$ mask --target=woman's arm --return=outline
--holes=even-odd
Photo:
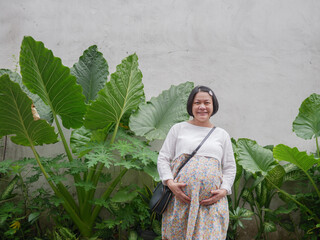
[[[232,191],[231,189],[235,178],[236,172],[236,166],[233,149],[232,150],[232,145],[231,140],[229,135],[227,134],[224,145],[223,152],[223,156],[221,161],[222,173],[223,174],[222,183],[220,189],[224,189],[227,190],[227,194],[229,195],[233,192]]]
[[[169,131],[160,151],[158,156],[157,167],[159,175],[160,178],[164,185],[166,185],[166,181],[170,179],[174,179],[173,176],[170,166],[170,163],[173,158],[175,153],[176,139],[176,132],[173,126]]]
[[[159,173],[160,179],[162,180],[163,184],[168,186],[175,196],[182,201],[186,203],[190,203],[191,199],[187,195],[186,196],[182,190],[186,185],[185,183],[180,183],[176,182],[172,179],[174,179],[170,166],[170,163],[172,159],[173,159],[175,155],[176,143],[177,135],[175,127],[173,126],[168,133],[168,134],[159,153],[157,164],[157,168]]]

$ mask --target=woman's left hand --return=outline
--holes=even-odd
[[[207,205],[211,205],[215,203],[227,195],[227,190],[223,189],[219,189],[211,191],[212,195],[210,198],[205,199],[201,201],[200,200],[200,205],[207,206]]]

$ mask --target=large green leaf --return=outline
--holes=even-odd
[[[71,74],[77,77],[77,83],[81,85],[83,90],[83,94],[85,95],[87,104],[91,100],[96,100],[98,92],[102,89],[107,81],[108,75],[109,74],[107,61],[104,58],[102,53],[97,50],[97,46],[93,45],[84,51],[83,55],[79,58],[79,62],[75,64],[71,70]]]
[[[33,118],[32,112],[31,110],[32,100],[23,92],[18,84],[11,81],[8,75],[4,75],[0,77],[0,110],[1,114],[0,123],[0,137],[7,135],[16,134],[10,138],[14,143],[26,146],[39,145],[53,143],[57,142],[57,135],[54,131],[54,128],[49,125],[45,120],[39,120],[35,121]]]
[[[136,135],[141,136],[145,136],[149,140],[160,139],[164,139],[172,125],[179,122],[189,119],[189,116],[186,110],[186,105],[188,97],[193,87],[193,83],[187,82],[176,86],[171,86],[169,90],[165,90],[157,97],[153,97],[149,102],[141,104],[138,111],[130,117],[130,121],[129,126],[131,130],[135,132]]]
[[[273,165],[275,164],[275,160],[274,159],[271,151],[262,147],[262,146],[258,145],[257,142],[249,139],[239,139],[237,143],[238,151],[238,164],[242,166],[245,170],[253,174],[259,172],[264,176],[271,170]]]
[[[8,74],[10,78],[10,80],[19,84],[22,90],[23,91],[32,99],[36,109],[41,119],[45,119],[46,120],[51,124],[53,123],[53,118],[52,113],[49,106],[45,104],[39,96],[30,92],[25,85],[23,85],[21,76],[17,73],[7,69],[0,69],[0,76],[5,75],[3,74]]]
[[[54,57],[52,51],[45,48],[43,43],[35,41],[32,37],[24,37],[21,47],[20,58],[20,63],[22,78],[23,82],[32,93],[38,94],[43,101],[48,105],[49,105],[54,115],[56,114],[60,115],[64,127],[68,128],[77,128],[82,126],[83,118],[86,108],[84,101],[84,96],[82,93],[82,89],[80,85],[76,84],[76,78],[70,74],[70,69],[62,65],[60,58]]]
[[[273,152],[274,158],[275,158],[280,161],[286,161],[294,164],[304,171],[306,171],[305,172],[315,164],[320,163],[320,160],[314,158],[314,155],[309,155],[308,156],[306,152],[300,152],[296,147],[292,148],[282,144],[280,144],[275,147]]]
[[[23,91],[27,90],[28,91],[24,85],[22,83],[22,79],[20,75],[16,72],[14,72],[8,69],[0,69],[0,76],[5,75],[5,74],[9,75],[10,80],[14,82],[18,83]]]
[[[320,95],[318,94],[312,93],[308,98],[303,101],[299,109],[299,113],[293,123],[293,130],[297,135],[298,136],[304,139],[311,139],[313,136],[318,137],[320,136]]]
[[[116,72],[112,74],[110,80],[103,89],[99,91],[97,100],[90,106],[86,115],[85,123],[85,127],[91,129],[100,129],[111,123],[119,123],[122,117],[125,113],[138,107],[141,98],[144,98],[144,94],[142,80],[142,74],[138,67],[138,58],[136,54],[133,54],[124,59],[121,64],[116,67]]]

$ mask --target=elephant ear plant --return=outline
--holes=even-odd
[[[296,179],[297,175],[305,174],[310,184],[314,190],[312,193],[315,197],[315,202],[320,202],[320,193],[319,188],[308,171],[312,168],[320,165],[319,154],[318,138],[320,134],[320,94],[313,94],[303,102],[299,110],[299,114],[293,123],[293,130],[299,136],[308,139],[315,138],[317,152],[315,155],[300,151],[296,148],[291,148],[283,144],[279,144],[272,149],[261,147],[255,141],[247,139],[240,139],[236,142],[237,162],[245,171],[250,177],[245,179],[245,189],[241,193],[242,197],[250,206],[257,216],[258,233],[255,239],[268,239],[267,233],[276,230],[276,218],[270,208],[271,201],[277,192],[291,207],[290,211],[294,209],[293,204],[301,209],[301,211],[308,215],[308,219],[312,221],[313,226],[309,226],[310,231],[320,228],[320,216],[317,209],[309,207],[295,195],[289,193],[282,189],[282,186],[285,181]],[[274,212],[279,214],[284,213],[288,213],[288,209],[279,209]],[[251,182],[247,180],[251,178]]]
[[[42,42],[35,41],[32,37],[24,37],[21,47],[20,58],[20,64],[22,83],[19,75],[7,70],[0,71],[0,137],[12,134],[11,139],[16,144],[30,147],[35,157],[36,161],[46,180],[83,237],[89,237],[94,234],[93,230],[103,206],[112,199],[113,193],[119,183],[128,170],[132,169],[145,172],[157,180],[156,167],[156,154],[149,149],[148,143],[155,139],[163,139],[170,127],[175,123],[188,119],[185,107],[188,95],[193,87],[193,83],[187,82],[170,88],[149,102],[145,102],[145,98],[142,81],[142,74],[138,67],[138,58],[136,54],[131,55],[126,58],[118,65],[108,81],[108,65],[102,54],[97,51],[97,47],[93,46],[86,50],[83,55],[71,70],[62,64],[60,59],[54,56],[52,52],[46,48]],[[52,166],[48,163],[43,163],[35,146],[46,144],[52,144],[60,141],[65,149],[66,158],[58,165]],[[73,129],[70,142],[71,150],[64,134],[63,127],[67,129]],[[35,120],[31,108],[33,104],[39,109],[40,119]],[[117,165],[119,170],[111,174],[106,174],[106,169]],[[146,137],[149,141],[134,141],[135,133],[140,137]],[[64,181],[68,175],[72,177],[71,188],[66,185],[71,182]],[[97,192],[97,186],[102,182],[104,190]],[[56,127],[51,126],[52,119]],[[107,187],[106,181],[110,181]]]

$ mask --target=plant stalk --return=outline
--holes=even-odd
[[[317,153],[317,157],[320,158],[320,152],[319,148],[318,137],[314,138],[316,139],[316,143]]]
[[[70,150],[65,138],[61,127],[57,117],[55,113],[53,112],[52,111],[54,119],[60,136],[64,147],[69,161],[72,162],[73,160],[73,158]]]
[[[113,144],[115,140],[115,136],[116,137],[120,122],[119,120],[116,125],[111,139],[110,144]]]
[[[62,199],[63,201],[62,206],[63,204],[64,208],[69,214],[71,218],[77,226],[83,236],[90,236],[91,232],[91,230],[86,223],[84,223],[77,213],[76,214],[75,210],[69,202],[65,197],[57,188],[49,178],[49,177],[42,164],[41,163],[39,156],[35,149],[33,145],[31,145],[31,148],[33,152],[37,162],[44,176],[52,189],[58,198]]]
[[[277,186],[267,177],[266,176],[267,181],[272,185],[280,192],[292,200],[297,204],[307,211],[310,215],[313,218],[319,223],[320,223],[320,219],[317,217],[315,213],[311,211],[308,207],[296,200],[296,199],[286,192],[282,190]]]
[[[317,193],[320,200],[320,192],[315,183],[311,177],[307,172],[308,171],[304,171],[305,175],[306,174],[310,181]]]
[[[73,161],[73,157],[70,150],[65,138],[61,127],[55,112],[52,111],[53,116],[57,127],[58,129],[59,134],[63,143],[64,148],[66,152],[69,162],[71,162]],[[84,192],[82,188],[76,187],[77,194],[80,208],[81,208],[83,202],[84,194]],[[75,174],[74,177],[74,181],[76,182],[80,182],[81,180],[80,176],[79,174]],[[51,109],[53,109],[52,107]]]
[[[263,221],[262,212],[259,206],[259,204],[257,204],[257,201],[254,201],[254,204],[257,210],[257,214],[259,218],[260,226],[258,226],[258,238],[260,238],[262,234],[263,235],[265,239],[264,232],[264,228]]]
[[[75,210],[79,209],[78,208],[78,207],[73,198],[69,192],[64,185],[60,182],[56,184],[57,189],[59,190],[64,197],[69,203],[73,208]],[[38,153],[36,151],[36,153],[38,157],[40,162],[40,157]],[[55,174],[51,171],[47,172],[52,175]]]
[[[102,171],[104,167],[104,164],[102,164],[96,168],[98,168],[98,169],[94,175],[94,185],[97,186],[98,182],[99,179]],[[119,126],[120,121],[118,121],[116,125],[111,139],[110,144],[111,146],[114,143],[116,135],[117,135],[117,133]]]
[[[25,203],[24,206],[25,216],[27,212],[27,207],[29,199],[28,192],[28,191],[25,184],[22,176],[20,172],[18,173],[20,174],[18,174],[21,181],[22,190],[24,193],[24,199]]]
[[[2,161],[4,161],[6,156],[7,142],[7,136],[5,136],[4,139],[4,147],[3,152]]]
[[[111,194],[117,185],[121,180],[124,175],[125,175],[128,170],[129,169],[123,169],[103,194],[101,198],[104,200],[106,200]],[[98,215],[99,214],[102,207],[101,205],[96,205],[93,210],[90,221],[90,228],[94,227],[93,226],[93,224]]]

